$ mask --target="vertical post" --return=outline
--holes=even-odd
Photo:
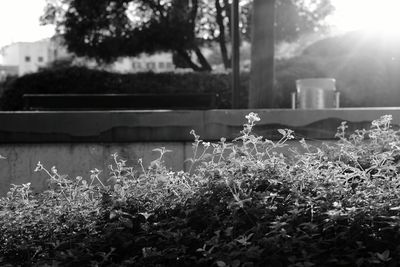
[[[236,109],[240,107],[240,94],[239,96],[240,88],[240,56],[239,45],[240,41],[239,36],[240,32],[239,31],[239,0],[233,0],[231,5],[232,5],[231,19],[232,23],[232,81],[232,108]]]
[[[274,105],[274,93],[273,89],[274,83],[274,35],[275,13],[275,0],[253,0],[253,14],[252,31],[251,62],[250,86],[249,95],[249,108],[272,108]]]

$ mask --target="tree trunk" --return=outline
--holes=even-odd
[[[201,64],[201,71],[211,71],[212,69],[210,65],[207,60],[202,53],[199,47],[195,47],[194,49],[194,53],[195,52],[200,64]]]
[[[216,21],[219,27],[219,29],[220,33],[218,37],[218,41],[220,48],[221,55],[225,69],[227,69],[231,67],[231,63],[228,54],[226,46],[225,29],[225,27],[222,14],[222,8],[220,4],[220,0],[215,0],[216,14]]]
[[[250,79],[249,102],[249,108],[272,108],[274,105],[274,92],[273,88],[274,84],[274,34],[275,12],[275,0],[254,0],[253,5],[252,39],[251,56],[251,72]]]
[[[232,36],[232,29],[231,12],[231,3],[230,5],[229,0],[223,0],[224,4],[224,8],[226,13],[226,17],[228,18],[228,24],[229,36]]]
[[[177,54],[181,57],[181,59],[185,61],[187,65],[195,71],[202,71],[202,67],[200,66],[199,66],[193,62],[190,55],[186,51],[182,49],[178,49],[177,51],[176,49]]]

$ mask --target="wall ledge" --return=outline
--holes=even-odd
[[[276,130],[280,128],[288,128],[294,130],[297,137],[312,139],[333,139],[337,128],[342,121],[348,121],[349,131],[356,129],[369,128],[371,121],[385,115],[392,115],[395,128],[400,124],[400,108],[343,108],[339,109],[303,110],[279,109],[207,110],[206,111],[194,110],[110,111],[34,111],[0,112],[0,143],[47,143],[102,142],[107,143],[130,142],[159,142],[192,141],[194,137],[189,134],[193,128],[204,140],[217,140],[223,137],[230,139],[237,137],[246,121],[244,116],[251,112],[259,113],[261,120],[254,129],[256,133],[270,139],[276,139],[281,137]]]

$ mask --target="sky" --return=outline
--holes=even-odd
[[[400,22],[400,18],[399,14],[400,10],[400,0],[330,0],[336,9],[332,22],[336,26],[339,31],[347,31],[361,29],[372,32],[379,31],[387,33],[390,35],[400,35],[400,30],[399,26]]]
[[[14,42],[27,41],[27,42],[40,40],[44,38],[51,37],[54,33],[54,26],[39,26],[39,18],[42,14],[45,6],[45,0],[0,0],[0,48]]]
[[[0,48],[13,42],[34,41],[49,37],[54,34],[54,26],[39,26],[39,18],[42,14],[45,6],[45,0],[0,0]],[[339,31],[347,31],[365,27],[369,28],[380,27],[386,28],[390,31],[400,32],[395,26],[400,25],[400,18],[397,14],[400,10],[400,0],[331,0],[336,7],[336,13],[332,16],[331,21]],[[377,19],[372,20],[373,16]]]

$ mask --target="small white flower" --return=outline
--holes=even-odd
[[[251,112],[249,114],[244,117],[250,122],[248,123],[252,123],[255,122],[260,121],[260,119],[257,113]]]
[[[203,146],[207,148],[211,145],[210,142],[203,142],[203,144],[202,142]]]
[[[34,171],[35,172],[42,171],[44,168],[40,161],[37,163],[37,165]]]
[[[337,201],[333,202],[333,207],[337,208],[341,208],[342,206],[341,202],[335,202]]]
[[[90,171],[91,174],[93,175],[97,175],[101,173],[102,171],[97,169],[96,167],[95,169],[91,170]]]
[[[53,174],[57,174],[57,170],[55,166],[54,165],[51,169],[51,171]]]

